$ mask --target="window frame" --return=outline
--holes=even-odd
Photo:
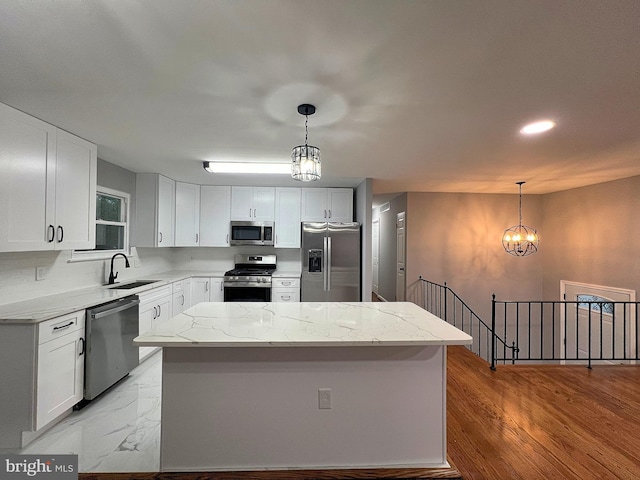
[[[72,253],[71,261],[77,261],[100,260],[109,259],[117,253],[122,253],[129,256],[131,251],[130,240],[130,232],[131,228],[130,217],[130,212],[131,196],[129,193],[98,185],[96,188],[96,200],[99,195],[104,195],[121,199],[124,204],[121,210],[124,217],[123,222],[104,221],[96,219],[94,228],[97,228],[97,225],[120,225],[124,226],[124,248],[116,250],[99,250],[95,249],[89,250],[73,250]]]

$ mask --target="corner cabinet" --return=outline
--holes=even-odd
[[[199,245],[203,246],[226,247],[230,246],[231,194],[231,187],[227,186],[200,186],[200,232]]]
[[[300,248],[301,242],[301,188],[275,188],[275,194],[276,198],[275,203],[275,242],[274,246],[277,248]]]
[[[275,187],[234,187],[231,187],[231,221],[274,221],[275,197]]]
[[[136,174],[136,216],[134,228],[135,237],[132,245],[143,247],[174,247],[175,190],[176,186],[173,180],[158,174]]]
[[[353,190],[348,188],[302,188],[302,205],[301,221],[324,222],[353,222]]]
[[[95,248],[95,215],[97,164],[97,149],[96,145],[1,103],[0,106],[0,224],[4,225],[0,233],[0,251],[23,251],[89,249]]]

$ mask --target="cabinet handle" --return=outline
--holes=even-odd
[[[223,291],[223,282],[220,282],[220,291]]]
[[[327,218],[327,211],[325,208],[324,213],[324,218]]]
[[[249,217],[251,217],[252,216],[251,211],[252,213],[252,209],[250,207],[249,212]]]
[[[198,239],[199,235],[196,233],[195,237],[196,239],[196,243],[198,243]]]
[[[158,311],[156,306],[152,307],[154,308],[154,315],[153,319],[156,319],[158,315]]]
[[[85,351],[85,340],[82,336],[79,340],[81,343],[81,351],[80,351],[78,356],[80,356],[84,355]]]
[[[333,217],[332,216],[332,214],[330,209],[328,210],[329,218]]]
[[[60,243],[63,241],[64,233],[63,228],[62,226],[58,226],[58,237],[57,242]]]
[[[289,295],[283,296],[285,295],[281,296],[281,298],[283,301],[287,301],[291,300],[291,296]]]
[[[208,280],[205,284],[205,292],[208,292],[209,290],[209,282]]]
[[[163,239],[163,236],[162,232],[159,232],[159,243],[162,243]]]
[[[256,209],[254,209],[254,215],[253,215],[255,219],[256,217]]]
[[[161,307],[162,306],[158,305],[158,317],[162,316],[161,315]]]
[[[229,234],[227,234],[226,237],[226,243],[229,244]]]
[[[51,243],[54,241],[55,235],[55,228],[53,225],[49,225],[48,228],[49,231],[48,242]]]
[[[281,282],[283,286],[290,286],[291,284],[291,282],[289,281],[284,281],[282,282]]]
[[[180,305],[184,306],[185,300],[184,293],[182,296],[182,304]]]
[[[71,320],[70,322],[64,325],[53,327],[53,331],[55,331],[65,329],[74,324],[73,320],[72,322]]]

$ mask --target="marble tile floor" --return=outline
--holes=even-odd
[[[78,472],[159,472],[161,381],[161,354],[159,350],[131,372],[129,376],[79,411],[75,411],[25,448],[16,453],[25,454],[79,454]]]

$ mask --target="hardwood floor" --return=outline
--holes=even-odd
[[[593,371],[581,366],[498,366],[494,373],[486,363],[463,347],[448,347],[448,456],[465,479],[640,479],[640,366],[594,366]]]

